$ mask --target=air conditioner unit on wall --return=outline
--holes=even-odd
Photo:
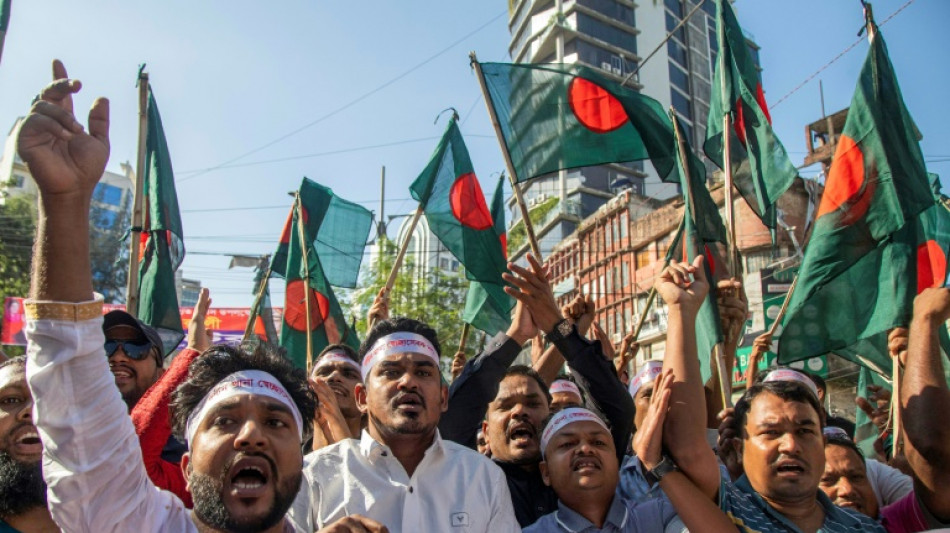
[[[602,62],[601,65],[601,69],[608,71],[611,71],[612,67],[611,63],[609,62]]]

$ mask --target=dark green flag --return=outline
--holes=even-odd
[[[581,64],[522,64],[482,63],[481,67],[491,101],[499,120],[501,130],[519,181],[524,181],[559,170],[606,163],[651,160],[662,180],[675,182],[675,145],[671,123],[660,103],[609,78],[601,72]]]
[[[717,0],[717,30],[719,45],[719,54],[714,75],[707,126],[707,136],[704,146],[705,153],[719,168],[724,168],[723,118],[725,114],[730,114],[732,130],[728,132],[731,138],[730,151],[734,184],[753,211],[770,228],[776,228],[776,201],[792,185],[797,172],[782,144],[774,134],[758,69],[753,60],[741,28],[729,1]]]
[[[785,363],[833,352],[889,376],[892,363],[886,353],[886,333],[893,327],[909,323],[914,295],[925,287],[943,285],[946,275],[947,211],[936,203],[918,142],[916,128],[906,108],[881,32],[876,27],[837,148],[799,274],[799,282],[791,297],[779,345],[779,361]]]
[[[492,335],[500,331],[505,331],[510,324],[510,313],[514,303],[512,298],[505,292],[503,284],[472,281],[467,294],[465,308],[462,315],[464,321],[485,332]],[[494,230],[503,250],[507,249],[504,208],[504,196],[503,192],[505,177],[503,173],[499,178],[493,197],[491,207],[491,212],[494,222]]]
[[[2,54],[5,37],[9,26],[12,4],[13,0],[0,0],[0,58]]]
[[[184,337],[180,315],[174,274],[183,260],[185,253],[182,228],[171,160],[158,108],[152,90],[149,86],[147,110],[148,121],[146,143],[146,158],[142,202],[144,214],[139,272],[139,291],[138,318],[158,331],[162,338],[166,354],[176,347]]]

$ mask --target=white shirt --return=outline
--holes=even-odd
[[[873,459],[868,458],[866,462],[866,468],[868,479],[875,493],[879,509],[891,504],[904,497],[913,490],[913,479],[897,469]]]
[[[28,340],[27,378],[34,401],[33,419],[43,443],[43,474],[48,487],[48,505],[53,518],[64,531],[85,533],[124,532],[197,532],[191,513],[175,495],[155,487],[148,477],[143,462],[139,441],[127,409],[114,382],[103,347],[101,305],[100,301],[80,304],[53,304],[61,311],[75,309],[73,316],[86,317],[90,308],[98,306],[98,317],[82,320],[28,320],[25,332]],[[47,311],[39,316],[66,315]]]
[[[392,453],[389,447],[379,443],[364,431],[360,440],[348,439],[311,453],[305,458],[304,473],[310,492],[309,501],[305,501],[300,493],[291,512],[300,522],[300,514],[308,510],[314,531],[346,516],[358,513],[388,526],[390,533],[500,533],[521,531],[514,514],[506,479],[502,470],[486,457],[457,443],[442,440],[438,433],[411,477]]]

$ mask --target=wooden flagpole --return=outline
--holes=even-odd
[[[724,357],[723,342],[715,344],[714,355],[715,364],[719,374],[720,391],[724,407],[731,407],[731,381],[726,373]],[[686,143],[683,137],[681,129],[675,115],[675,111],[671,107],[670,111],[680,159],[683,168],[684,176],[686,183],[690,183],[689,166],[687,160]],[[714,282],[709,279],[710,285]],[[690,200],[692,195],[690,192]]]
[[[297,220],[298,239],[301,243],[301,247],[304,270],[305,274],[304,279],[304,298],[306,317],[307,341],[306,367],[308,376],[312,368],[313,351],[312,346],[312,326],[311,303],[312,292],[310,286],[310,273],[307,240],[302,213],[300,194],[298,190],[295,194],[295,202],[294,207]]]
[[[520,212],[532,253],[539,262],[543,261],[541,253],[527,207],[518,184],[518,178],[506,143],[500,125],[495,107],[489,94],[482,70],[475,53],[471,51],[470,56],[471,64],[475,71],[488,111],[494,129],[504,158],[509,178]]]
[[[471,329],[471,324],[464,322],[462,331],[460,337],[460,343],[458,348],[458,352],[464,352],[467,343],[467,339],[470,333]]]
[[[385,285],[386,293],[390,292],[394,285],[409,245],[411,241],[412,235],[417,224],[424,211],[424,207],[420,204],[413,215],[411,219],[406,233],[396,257]],[[375,320],[368,325],[371,329],[375,323]]]
[[[723,115],[723,164],[725,195],[725,209],[728,238],[728,257],[727,262],[730,273],[738,279],[740,276],[737,270],[738,262],[738,249],[736,239],[734,204],[734,192],[733,171],[731,163],[731,132],[732,126],[730,114],[727,110]],[[725,105],[726,93],[726,56],[724,52],[725,32],[724,24],[719,24],[718,36],[719,40],[720,96]]]
[[[144,70],[145,65],[141,65],[137,82],[139,93],[139,121],[138,144],[130,234],[130,250],[129,267],[127,278],[126,311],[133,316],[138,316],[139,292],[139,265],[140,245],[143,221],[143,201],[144,183],[146,171],[146,146],[148,122],[147,109],[148,103],[149,75]]]
[[[271,269],[269,265],[267,270],[261,281],[255,300],[255,307],[251,311],[249,319],[244,332],[243,337],[246,340],[253,332],[256,319],[259,315],[264,292],[268,284],[271,273]]]

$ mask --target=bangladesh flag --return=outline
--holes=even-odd
[[[889,376],[891,364],[885,352],[875,354],[868,345],[885,346],[880,339],[889,329],[909,322],[913,296],[927,286],[943,285],[946,272],[947,212],[936,204],[918,143],[916,129],[905,106],[882,35],[876,28],[834,157],[799,274],[798,285],[790,300],[779,347],[779,359],[783,364],[832,351]]]
[[[258,289],[255,292],[255,299],[252,305],[248,321],[247,332],[251,337],[267,342],[274,343],[278,341],[269,289],[269,277],[265,276],[266,272],[258,268],[255,278],[255,285]]]
[[[147,114],[146,158],[143,191],[144,220],[141,236],[142,241],[139,271],[139,289],[138,318],[155,329],[161,336],[166,354],[178,346],[184,336],[180,313],[174,274],[184,258],[185,252],[182,227],[171,160],[154,94],[149,86],[148,91]]]
[[[694,258],[701,254],[705,256],[704,264],[706,277],[710,284],[710,290],[696,318],[697,352],[699,357],[703,383],[711,377],[710,357],[715,346],[723,341],[720,318],[715,299],[715,280],[729,276],[723,272],[725,265],[718,245],[726,243],[726,231],[719,213],[719,209],[706,186],[705,169],[698,159],[688,156],[688,161],[684,162],[678,157],[676,167],[684,202],[683,224],[669,249],[680,255],[680,261],[691,263]],[[671,118],[676,122],[675,127],[679,137],[682,131],[679,121],[671,111]],[[688,154],[692,153],[687,144],[684,151]]]
[[[661,104],[629,87],[625,87],[596,70],[581,64],[522,64],[482,63],[481,67],[491,102],[499,119],[500,127],[519,181],[524,181],[563,169],[615,162],[626,162],[650,159],[662,180],[675,182],[675,158],[672,126]]]
[[[495,221],[486,204],[485,199],[457,125],[457,117],[453,117],[428,164],[410,187],[411,194],[422,206],[431,230],[465,267],[466,275],[469,279],[488,283],[503,284],[501,274],[506,271],[506,252],[495,228]]]
[[[3,46],[6,34],[8,29],[11,11],[12,3],[13,0],[0,0],[0,57],[2,54]]]
[[[310,359],[329,344],[345,343],[358,350],[359,340],[355,332],[347,323],[323,264],[324,257],[332,264],[345,254],[336,254],[326,248],[323,256],[319,254],[318,235],[322,234],[324,225],[337,228],[366,227],[366,231],[361,234],[350,233],[347,228],[335,237],[334,244],[340,250],[350,250],[358,246],[365,246],[372,215],[363,208],[337,197],[329,189],[304,178],[298,197],[282,232],[280,244],[271,264],[272,273],[286,278],[285,303],[279,343],[298,367],[307,369],[307,335],[310,335],[313,352]],[[348,235],[352,242],[343,242],[342,235]],[[302,232],[298,224],[304,225]]]
[[[776,225],[776,201],[791,185],[797,173],[784,148],[773,132],[758,69],[751,56],[744,36],[729,0],[717,0],[717,31],[719,46],[719,55],[714,75],[704,150],[708,158],[724,169],[724,145],[723,116],[729,114],[733,129],[727,133],[731,136],[730,157],[735,185],[750,207],[767,226],[774,229]]]
[[[467,295],[465,308],[462,315],[464,321],[485,332],[492,335],[500,331],[505,331],[511,322],[510,313],[514,303],[511,297],[504,291],[504,284],[471,281]],[[493,197],[490,211],[494,221],[494,232],[501,245],[502,251],[507,249],[504,209],[504,198],[503,189],[505,178],[503,173],[499,178]]]

